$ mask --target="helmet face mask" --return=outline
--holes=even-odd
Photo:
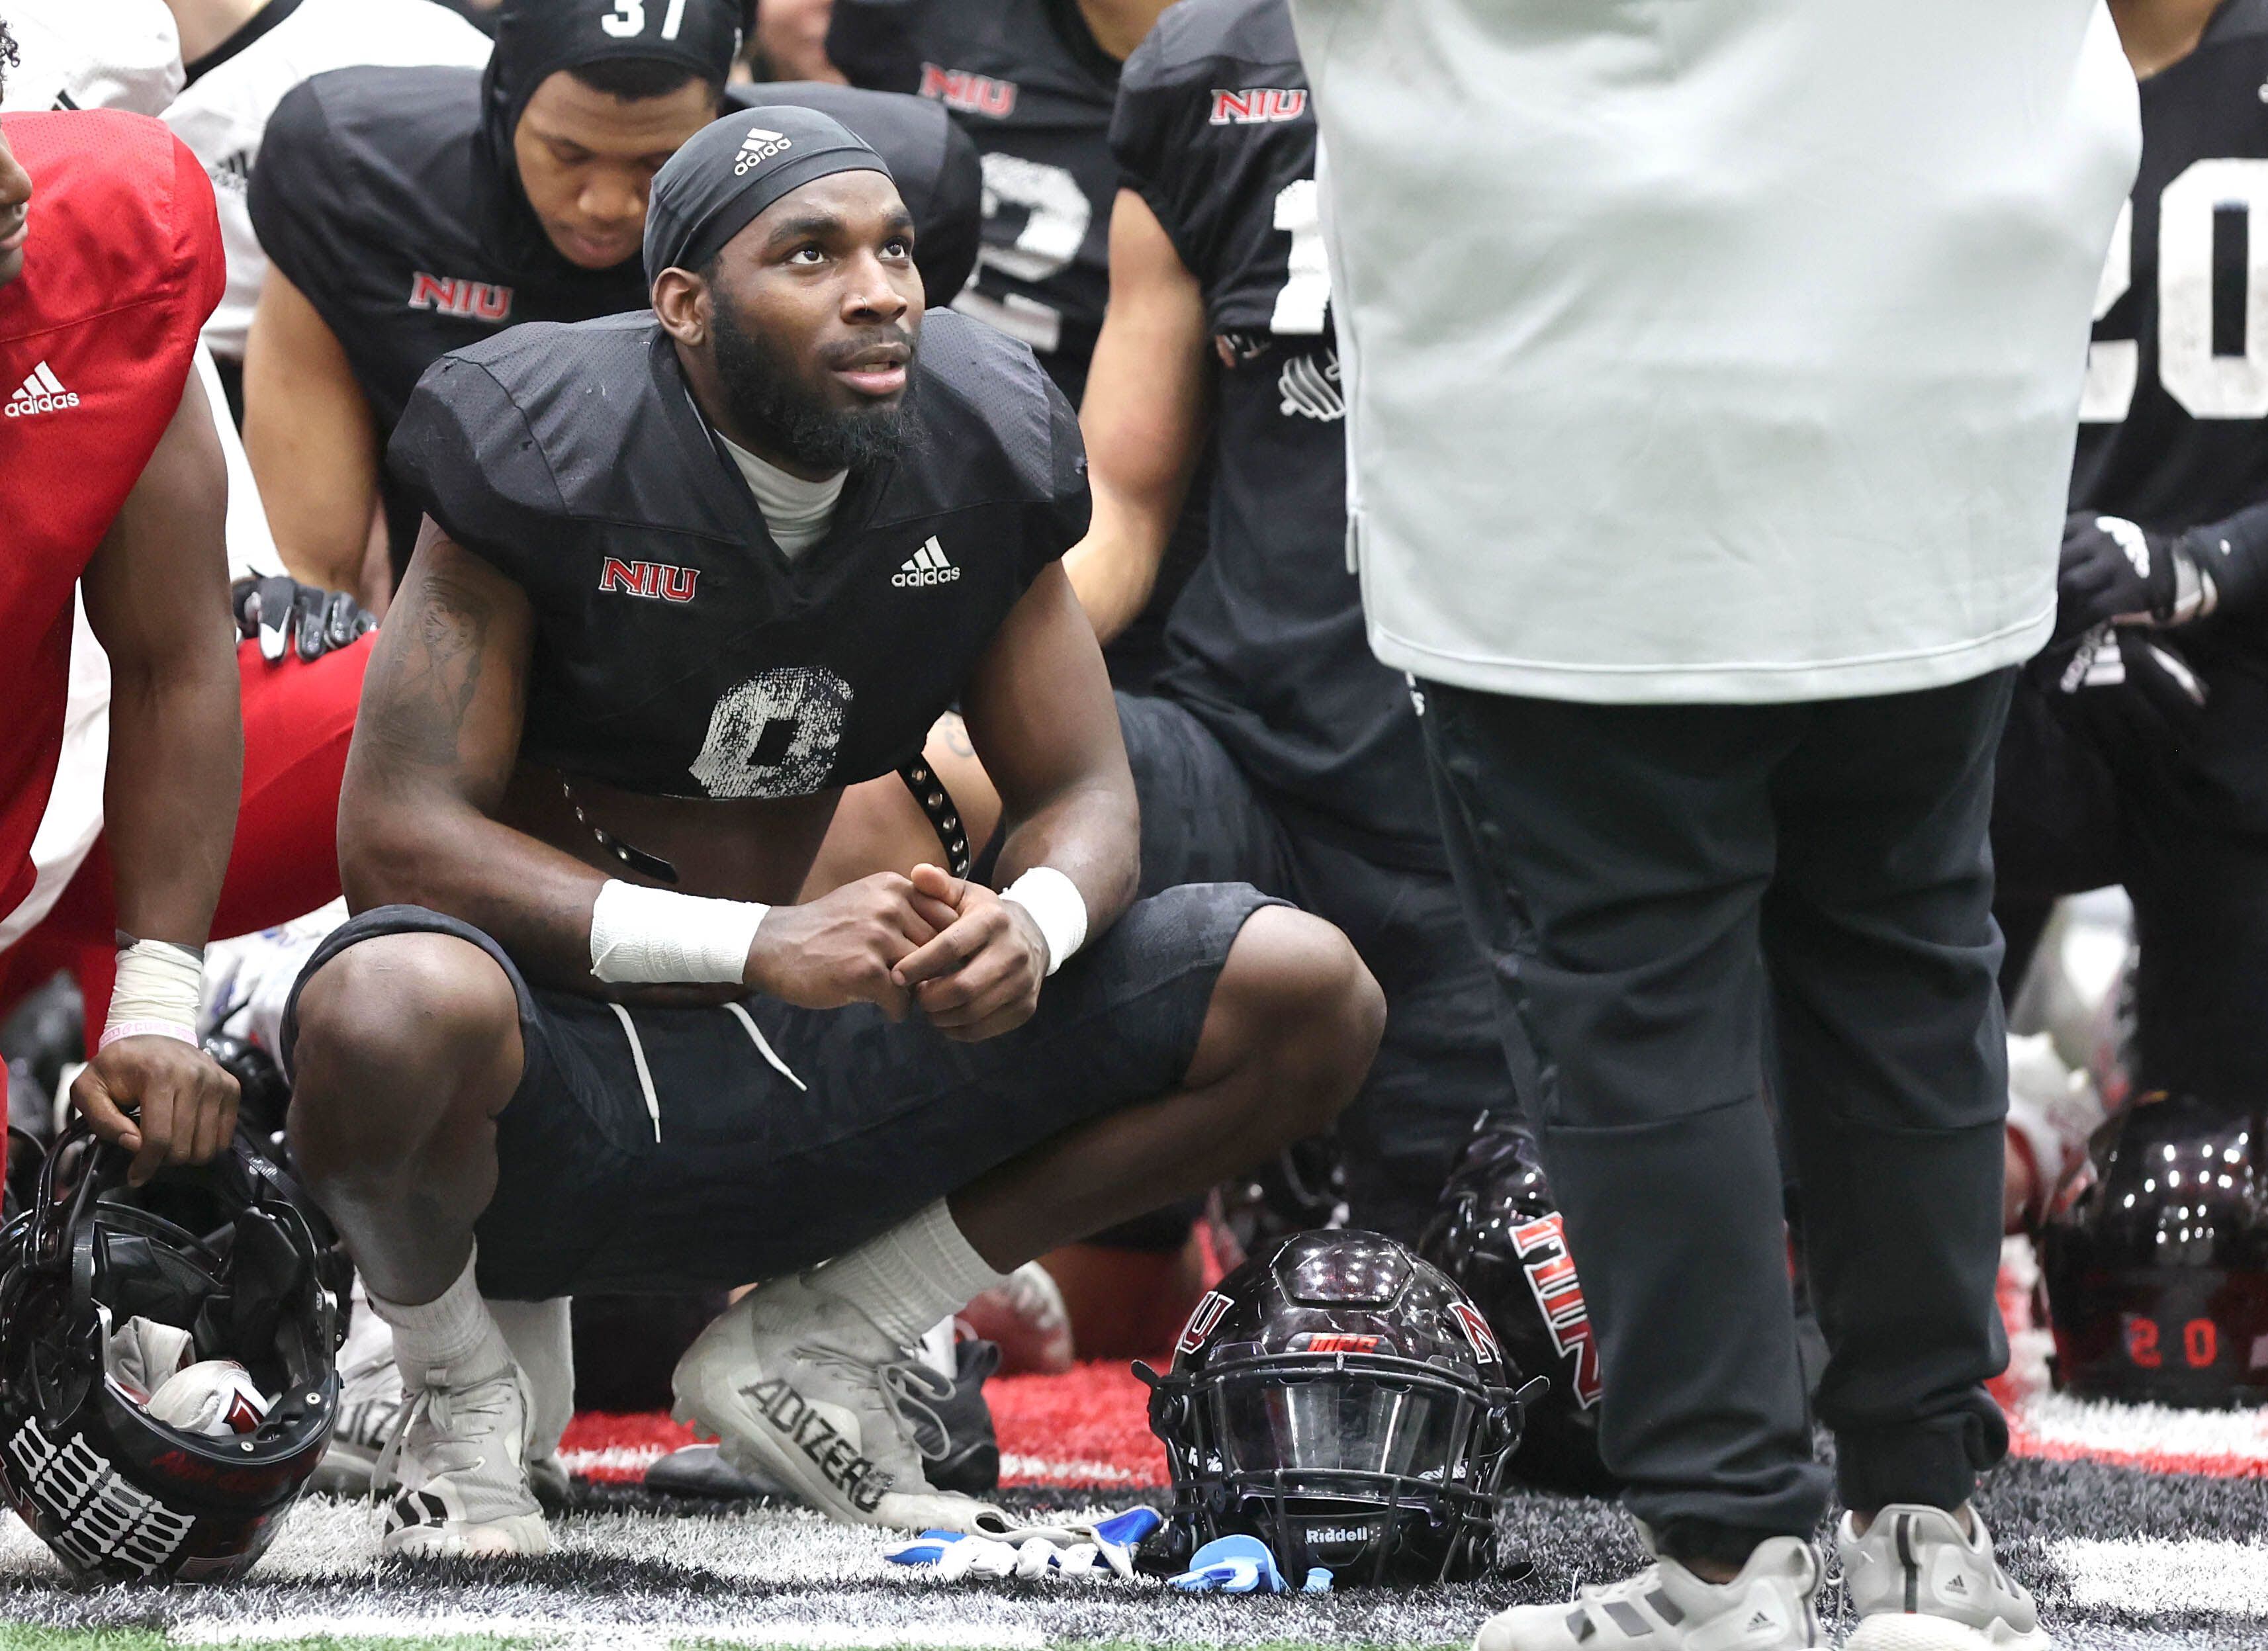
[[[2268,1404],[2268,1151],[2262,1108],[2219,1106],[2193,1097],[2149,1095],[2098,1138],[2089,1168],[2041,1232],[2041,1257],[2058,1384],[2080,1397],[2191,1408],[2255,1407]]]
[[[1357,1231],[1297,1234],[1264,1247],[1206,1296],[1193,1316],[1167,1375],[1137,1368],[1152,1383],[1151,1426],[1167,1447],[1176,1496],[1165,1563],[1178,1566],[1198,1544],[1238,1532],[1266,1542],[1290,1578],[1324,1566],[1343,1583],[1423,1583],[1480,1576],[1495,1565],[1495,1515],[1509,1456],[1519,1438],[1521,1406],[1493,1338],[1477,1311],[1435,1270],[1387,1237]]]
[[[284,1177],[239,1139],[215,1169],[161,1175],[151,1202],[180,1211],[222,1212],[220,1223],[199,1235],[158,1212],[122,1186],[126,1157],[74,1131],[45,1167],[33,1205],[0,1233],[0,1493],[74,1574],[105,1580],[214,1581],[239,1574],[259,1557],[321,1456],[336,1409],[337,1303],[321,1279],[318,1245]],[[135,1317],[187,1332],[195,1360],[235,1361],[271,1402],[264,1413],[217,1435],[176,1426],[152,1415],[105,1359],[113,1331]]]

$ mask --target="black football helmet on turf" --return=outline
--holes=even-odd
[[[1592,1494],[1608,1494],[1619,1484],[1601,1460],[1598,1440],[1599,1360],[1580,1279],[1568,1250],[1562,1220],[1529,1133],[1513,1117],[1494,1113],[1483,1115],[1449,1174],[1439,1205],[1420,1242],[1419,1251],[1477,1304],[1516,1368],[1549,1378],[1549,1392],[1529,1408],[1511,1470],[1513,1479]]]
[[[141,1190],[123,1184],[129,1157],[75,1124],[48,1156],[30,1207],[0,1231],[0,1493],[74,1574],[103,1580],[214,1581],[240,1574],[263,1551],[326,1448],[337,1404],[338,1302],[322,1280],[318,1244],[285,1177],[239,1134],[231,1150],[206,1168],[166,1170]],[[211,1434],[160,1421],[120,1377],[107,1352],[113,1335],[136,1318],[188,1334],[186,1359],[236,1361],[266,1403],[265,1415],[232,1402],[228,1425]]]
[[[1150,1426],[1167,1448],[1175,1495],[1172,1514],[1145,1565],[1177,1570],[1199,1544],[1240,1532],[1266,1542],[1290,1578],[1325,1566],[1341,1583],[1415,1583],[1476,1577],[1496,1566],[1495,1516],[1506,1462],[1519,1438],[1523,1397],[1483,1316],[1447,1278],[1390,1237],[1355,1230],[1296,1234],[1263,1247],[1202,1299],[1183,1331],[1168,1375],[1135,1367],[1152,1389]]]
[[[2091,1162],[2041,1232],[2041,1262],[2059,1386],[2085,1397],[2198,1408],[2268,1405],[2268,1147],[2263,1141],[2268,1117],[2259,1104],[2233,1106],[2155,1094],[2146,1096],[2096,1137]]]

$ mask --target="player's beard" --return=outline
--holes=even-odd
[[[826,472],[863,468],[894,458],[901,441],[904,399],[863,407],[831,408],[798,380],[793,363],[768,336],[742,326],[733,303],[719,293],[712,308],[713,357],[729,413],[737,429],[762,446],[800,466]],[[858,340],[853,350],[871,347],[877,341],[915,343],[902,328],[889,327],[872,329],[878,337]]]

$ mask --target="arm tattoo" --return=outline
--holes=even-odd
[[[938,719],[935,730],[953,753],[962,758],[973,759],[976,754],[961,715],[956,711],[947,711]]]
[[[372,707],[395,755],[423,767],[454,768],[461,761],[460,737],[480,681],[490,616],[476,593],[444,574],[428,578],[415,615],[407,615],[405,645],[388,668],[382,692]]]

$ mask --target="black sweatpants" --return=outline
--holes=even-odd
[[[2026,955],[2012,958],[2004,976],[2013,986],[2056,896],[2122,884],[2132,902],[2140,950],[2135,979],[2137,1087],[2241,1101],[2268,1092],[2268,828],[2254,800],[2228,792],[2194,759],[2203,719],[2187,724],[2128,669],[2069,683],[2041,660],[2020,677],[2000,749],[1992,831],[2001,923]],[[2233,683],[2212,705],[2213,715],[2242,714],[2247,684]],[[2268,766],[2268,727],[2250,726]]]
[[[1425,725],[1458,884],[1501,989],[1536,1052],[1540,1144],[1582,1277],[1602,1363],[1602,1449],[1633,1509],[1675,1554],[1735,1557],[1760,1536],[1811,1533],[1828,1500],[1827,1474],[1814,1462],[1791,1305],[1778,1157],[1763,1092],[1765,1013],[1774,1021],[1778,1095],[1797,1164],[1811,1293],[1830,1352],[1816,1408],[1836,1434],[1842,1499],[1862,1510],[1896,1500],[1956,1506],[2007,1447],[2005,1423],[1982,1385],[2007,1360],[1993,1293],[1999,1245],[2006,1073],[1988,832],[1994,762],[2011,673],[1922,693],[1781,705],[1594,705],[1493,696],[1427,683]]]

